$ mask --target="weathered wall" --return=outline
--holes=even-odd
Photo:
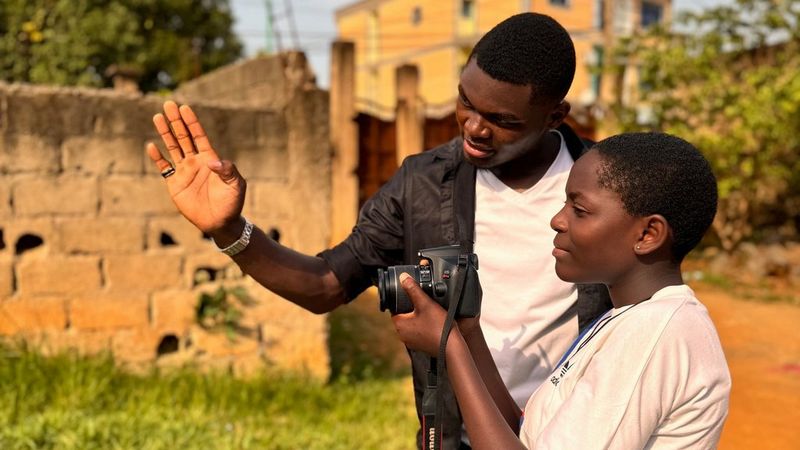
[[[326,317],[313,315],[261,289],[176,212],[159,175],[143,153],[146,140],[158,141],[150,120],[165,99],[153,96],[126,95],[106,90],[72,89],[0,84],[0,335],[32,341],[48,352],[70,347],[87,353],[110,349],[119,361],[142,366],[191,360],[203,366],[230,368],[235,372],[246,372],[264,365],[304,371],[323,378],[329,374]],[[283,107],[272,110],[192,103],[215,146],[225,158],[234,160],[248,181],[248,195],[244,213],[264,230],[273,228],[280,233],[280,241],[300,251],[313,254],[328,245],[330,225],[330,160],[327,92],[306,88],[285,96]],[[245,309],[242,332],[232,341],[223,334],[206,332],[195,323],[194,310],[200,292],[212,292],[221,284],[245,287],[257,303]],[[178,352],[168,351],[177,338]]]

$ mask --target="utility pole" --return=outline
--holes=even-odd
[[[294,19],[292,7],[291,0],[284,0],[284,5],[292,39],[294,49],[299,50],[300,48],[300,44],[295,21]]]
[[[266,20],[266,52],[270,54],[274,53],[273,44],[273,39],[275,40],[277,51],[281,52],[281,45],[280,36],[276,28],[272,0],[265,0],[265,6],[267,15]]]

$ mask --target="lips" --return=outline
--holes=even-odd
[[[491,157],[495,152],[491,147],[488,147],[477,144],[466,138],[464,138],[463,143],[463,147],[466,154],[473,158],[479,159],[483,159]]]
[[[554,241],[554,247],[552,251],[552,255],[557,258],[561,256],[566,256],[569,252],[561,247]]]

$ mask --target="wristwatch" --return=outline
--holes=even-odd
[[[254,225],[246,218],[244,218],[245,222],[245,226],[239,239],[234,242],[230,245],[224,248],[221,248],[214,242],[220,252],[231,257],[236,255],[242,251],[248,246]]]

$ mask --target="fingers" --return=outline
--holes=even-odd
[[[404,290],[411,300],[415,310],[424,305],[425,300],[432,301],[412,277],[405,272],[400,274],[399,279],[401,286]]]
[[[178,105],[173,101],[166,101],[163,106],[164,108],[164,112],[174,135],[185,157],[187,157],[197,152],[196,148],[188,129],[181,116]]]
[[[166,160],[158,149],[152,142],[146,144],[146,151],[151,160],[152,160],[160,172],[162,172],[172,167],[169,161]]]
[[[182,105],[178,110],[183,121],[187,126],[197,150],[200,152],[209,152],[213,153],[214,158],[218,159],[203,128],[192,109],[187,105]]]
[[[164,116],[160,113],[153,116],[153,122],[166,147],[173,162],[177,163],[183,159],[184,155],[167,122]]]

